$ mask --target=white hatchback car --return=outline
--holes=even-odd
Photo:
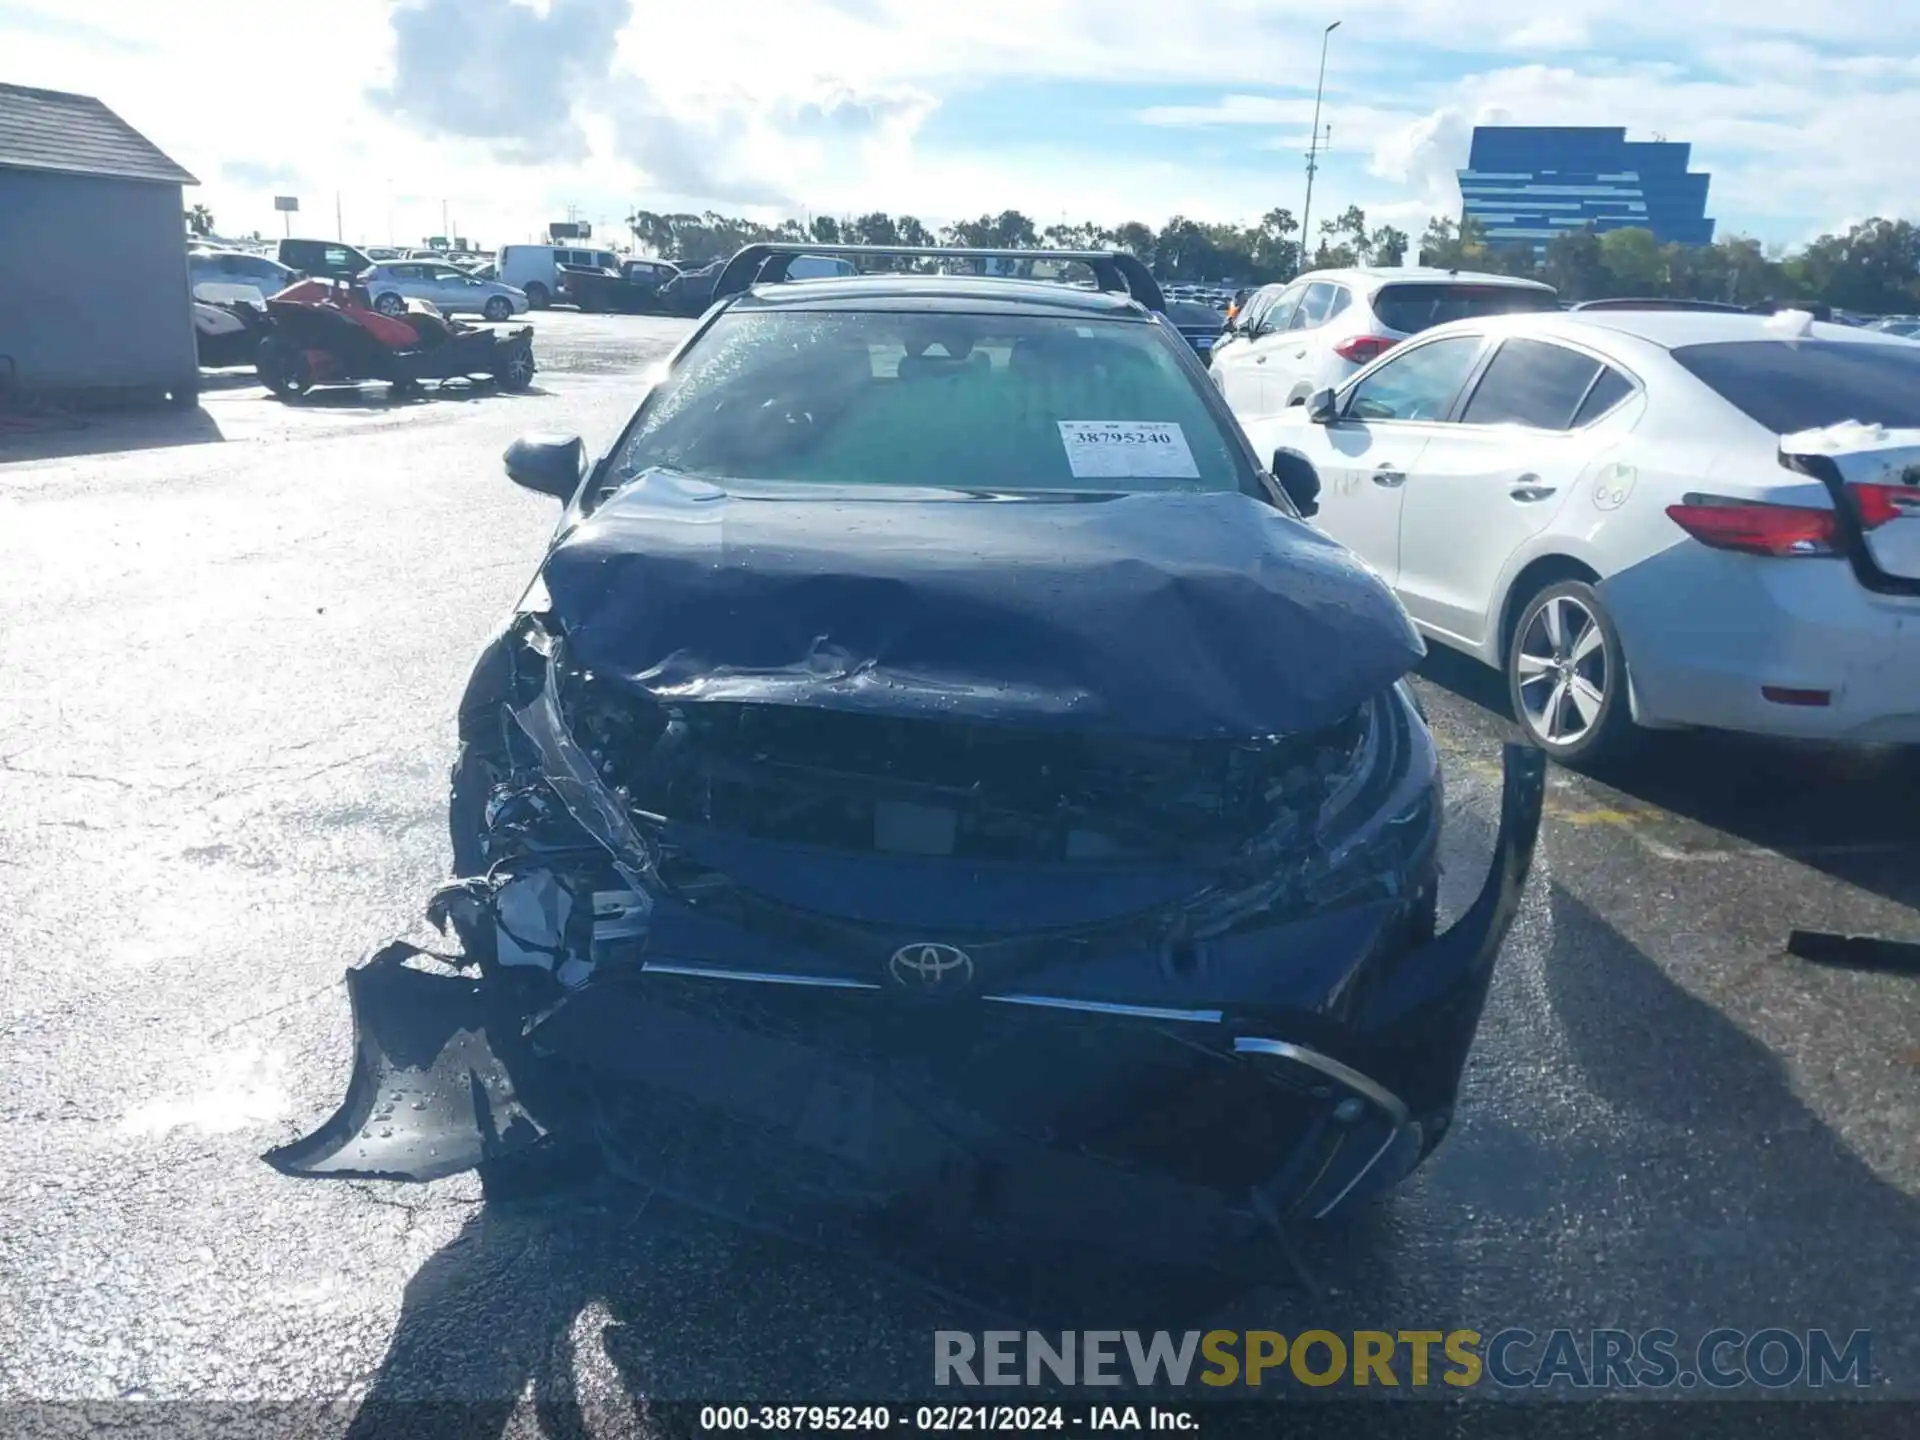
[[[1594,759],[1641,727],[1697,726],[1845,741],[1920,743],[1920,345],[1791,313],[1773,316],[1624,311],[1506,316],[1440,326],[1286,415],[1245,428],[1289,492],[1318,504],[1316,523],[1379,569],[1424,635],[1505,670],[1516,716],[1539,745],[1566,762]]]
[[[1315,270],[1287,284],[1264,287],[1250,296],[1212,352],[1212,376],[1231,409],[1243,423],[1280,413],[1322,387],[1338,387],[1365,365],[1410,336],[1445,322],[1505,313],[1556,311],[1557,292],[1540,282],[1501,275],[1422,268]]]

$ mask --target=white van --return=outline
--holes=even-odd
[[[613,252],[543,244],[502,245],[497,256],[498,280],[524,291],[532,308],[542,310],[565,292],[558,266],[565,265],[618,269],[618,260]]]

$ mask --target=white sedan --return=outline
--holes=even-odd
[[[440,262],[421,262],[408,260],[375,264],[365,281],[375,307],[383,313],[397,315],[404,311],[409,298],[430,302],[445,314],[476,313],[490,321],[502,322],[530,309],[525,291],[496,281],[483,280],[455,266]]]
[[[1424,635],[1505,671],[1516,715],[1536,742],[1565,762],[1591,761],[1642,728],[1703,727],[1848,741],[1920,743],[1920,345],[1791,313],[1773,316],[1624,310],[1492,317],[1440,326],[1387,354],[1344,385],[1246,431],[1290,493],[1317,498],[1316,523],[1383,573]]]

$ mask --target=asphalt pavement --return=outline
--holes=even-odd
[[[501,475],[499,453],[522,430],[574,430],[605,443],[686,322],[548,312],[535,318],[544,370],[530,394],[446,393],[394,405],[377,386],[281,407],[240,374],[212,383],[197,413],[0,428],[0,1257],[0,1399],[329,1402],[300,1416],[303,1433],[341,1433],[366,1395],[499,1402],[466,1421],[534,1434],[544,1401],[580,1399],[610,1428],[650,1429],[626,1397],[807,1401],[927,1397],[935,1327],[982,1322],[903,1278],[736,1228],[605,1181],[526,1203],[483,1205],[472,1176],[421,1187],[290,1181],[256,1158],[332,1111],[351,1065],[343,970],[385,935],[419,931],[419,905],[448,866],[443,812],[455,703],[473,654],[528,580],[555,510]],[[1920,937],[1920,763],[1896,753],[1823,751],[1691,736],[1603,782],[1556,772],[1529,900],[1504,953],[1454,1132],[1432,1164],[1389,1202],[1300,1236],[1298,1253],[1205,1300],[1209,1324],[1238,1328],[1671,1328],[1690,1340],[1718,1326],[1872,1332],[1873,1393],[1920,1397],[1920,992],[1913,977],[1815,966],[1783,952],[1792,927]],[[1449,760],[1449,904],[1472,893],[1488,854],[1503,726],[1496,682],[1441,656],[1419,683]],[[1156,1323],[1149,1295],[1127,1315],[1082,1313],[1080,1326]]]

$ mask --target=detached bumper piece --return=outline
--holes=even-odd
[[[882,1258],[964,1253],[964,1267],[1006,1294],[1073,1248],[1119,1251],[1139,1261],[1246,1276],[1260,1226],[1323,1216],[1406,1175],[1443,1132],[1497,954],[1520,902],[1540,821],[1546,757],[1530,747],[1507,746],[1499,834],[1490,871],[1475,904],[1441,937],[1392,958],[1391,981],[1339,1020],[1219,1010],[1161,1011],[1115,1004],[894,1004],[878,985],[850,991],[774,974],[603,966],[591,982],[538,1014],[499,977],[481,982],[408,968],[414,947],[392,944],[348,976],[359,1043],[354,1078],[342,1110],[315,1134],[266,1157],[286,1174],[428,1180],[508,1156],[560,1129],[567,1139],[599,1138],[612,1164],[654,1189],[744,1223],[812,1242],[857,1244]],[[1397,1089],[1357,1055],[1388,1062],[1414,1041],[1432,1065],[1400,1068]]]
[[[469,978],[410,968],[404,963],[425,953],[398,940],[383,947],[345,975],[357,1040],[354,1067],[346,1098],[334,1116],[309,1135],[262,1157],[280,1172],[296,1176],[428,1181],[467,1171],[531,1147],[546,1137],[548,1129],[523,1106],[510,1063],[524,1074],[527,1047],[519,1032],[525,1022],[504,1010],[485,985]]]

